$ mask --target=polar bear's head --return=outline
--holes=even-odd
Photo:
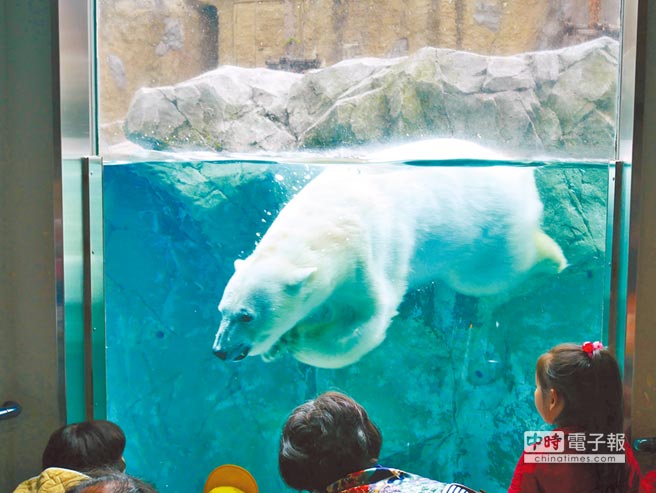
[[[256,261],[251,256],[245,260],[235,260],[235,272],[227,284],[218,307],[222,317],[213,347],[214,354],[222,360],[233,361],[241,360],[247,356],[267,353],[284,334],[295,326],[309,311],[308,302],[311,295],[311,278],[317,269],[313,267],[301,267],[286,265],[270,260],[260,259]]]

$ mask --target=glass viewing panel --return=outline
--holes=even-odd
[[[456,481],[493,493],[506,491],[522,449],[523,431],[545,429],[533,403],[535,360],[558,342],[604,339],[608,270],[608,162],[614,155],[619,46],[619,0],[551,2],[514,0],[284,1],[98,0],[99,138],[104,161],[105,286],[107,349],[107,416],[126,430],[128,472],[153,482],[162,493],[201,491],[208,473],[220,464],[235,463],[253,472],[261,491],[288,491],[276,469],[280,427],[294,407],[328,389],[340,389],[360,402],[383,432],[380,463],[446,482]]]

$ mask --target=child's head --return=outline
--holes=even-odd
[[[66,490],[66,493],[157,493],[157,490],[151,485],[137,478],[121,472],[108,472],[96,478],[93,478],[78,484],[71,489]]]
[[[608,350],[604,349],[600,342],[579,344],[559,344],[539,357],[536,366],[536,406],[545,420],[560,427],[576,427],[595,433],[621,432],[623,415],[622,410],[622,386],[620,373],[616,360]]]
[[[298,490],[319,491],[350,473],[373,466],[378,458],[382,443],[382,437],[377,427],[369,418],[364,408],[348,396],[337,392],[326,392],[315,399],[296,408],[289,417],[283,428],[279,449],[279,467],[282,478],[288,486]]]
[[[53,432],[43,453],[42,460],[43,469],[51,467],[59,467],[84,472],[108,468],[121,471],[126,467],[122,457],[126,443],[125,435],[119,426],[111,422],[102,420],[96,420],[67,425]]]

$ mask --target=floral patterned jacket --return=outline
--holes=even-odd
[[[375,467],[352,473],[330,485],[326,488],[326,493],[443,493],[447,484],[403,471],[396,469],[377,466]]]

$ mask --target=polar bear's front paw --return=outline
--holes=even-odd
[[[261,358],[266,362],[270,362],[275,360],[281,357],[285,353],[284,347],[284,343],[278,341],[266,352],[262,353]]]

